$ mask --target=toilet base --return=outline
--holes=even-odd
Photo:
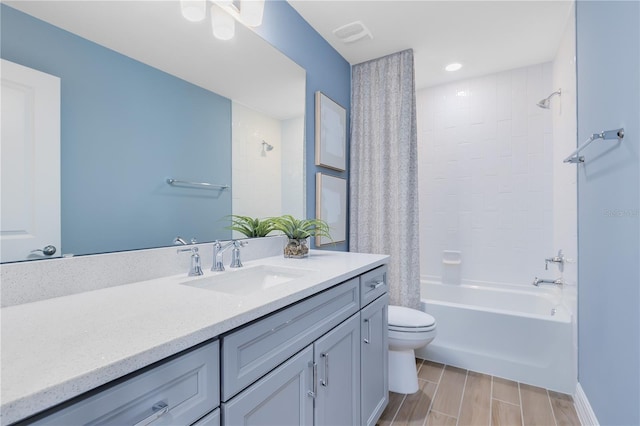
[[[411,394],[417,392],[419,388],[418,381],[414,349],[400,350],[395,350],[389,349],[389,357],[388,361],[389,371],[389,391],[404,394]]]

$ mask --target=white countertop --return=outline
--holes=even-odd
[[[39,412],[223,333],[388,262],[388,256],[313,250],[307,259],[285,259],[281,255],[244,263],[246,267],[262,264],[310,269],[314,271],[306,276],[251,295],[238,296],[179,284],[189,279],[186,274],[113,287],[9,307],[1,309],[1,424],[9,424]],[[216,274],[233,274],[233,269],[220,273],[205,271],[205,277]]]

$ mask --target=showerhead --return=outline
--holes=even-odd
[[[558,89],[558,90],[554,92],[546,98],[541,100],[537,103],[537,106],[544,109],[549,109],[550,107],[550,102],[551,98],[555,95],[561,95],[561,89]]]
[[[274,147],[265,141],[263,139],[261,143],[262,143],[263,151],[272,151]]]

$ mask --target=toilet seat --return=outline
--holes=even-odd
[[[388,308],[388,324],[389,330],[405,332],[422,332],[434,330],[436,324],[435,318],[424,312],[415,309],[399,306],[390,305]]]

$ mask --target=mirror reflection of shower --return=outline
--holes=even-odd
[[[261,155],[264,157],[268,151],[272,151],[274,147],[270,144],[263,140],[262,139],[261,145],[262,143],[262,151]]]
[[[545,98],[541,100],[537,103],[537,106],[544,109],[550,109],[550,101],[553,96],[556,95],[560,96],[561,94],[561,89],[558,89],[558,90],[554,92],[546,98]]]

